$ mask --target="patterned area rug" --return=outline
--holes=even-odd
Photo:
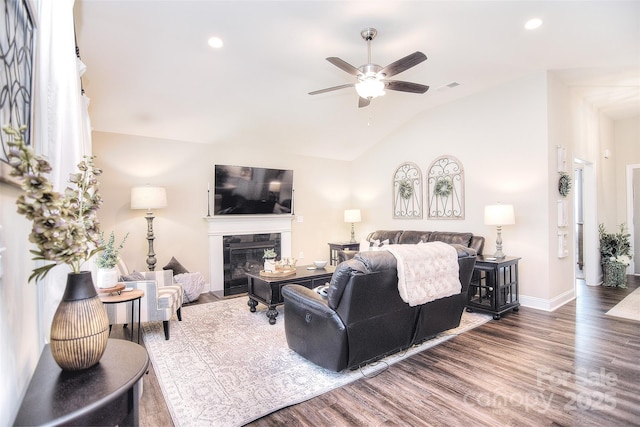
[[[279,314],[276,325],[269,325],[265,307],[260,304],[254,314],[249,311],[246,296],[212,303],[182,307],[182,321],[171,320],[171,340],[165,341],[161,322],[144,323],[144,340],[170,412],[176,426],[236,426],[243,425],[277,410],[312,398],[364,377],[361,371],[332,372],[316,366],[288,348],[284,331],[284,307],[278,307]],[[446,332],[418,346],[384,359],[384,363],[377,363],[362,370],[369,375],[409,356],[445,341],[456,335],[478,326],[491,319],[489,315],[464,312],[460,327]]]
[[[620,302],[606,313],[607,315],[629,319],[633,320],[640,321],[640,287],[628,295]]]

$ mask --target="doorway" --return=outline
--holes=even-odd
[[[574,219],[573,217],[575,246],[574,256],[575,264],[575,282],[580,281],[591,286],[598,286],[601,282],[599,261],[597,213],[596,187],[594,167],[592,163],[576,158],[574,162]]]
[[[583,199],[583,172],[582,165],[577,163],[574,172],[574,185],[575,189],[574,204],[574,243],[575,251],[574,255],[576,260],[575,265],[575,280],[585,280],[584,267],[584,222]]]

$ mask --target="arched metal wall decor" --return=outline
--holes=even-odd
[[[464,219],[464,171],[462,165],[458,159],[453,156],[445,155],[434,160],[428,168],[426,177],[427,181],[428,218],[435,219]]]
[[[0,8],[0,21],[4,24],[0,32],[0,62],[3,70],[0,74],[0,123],[2,127],[9,125],[16,129],[26,125],[26,131],[22,134],[26,144],[31,145],[32,95],[32,77],[35,31],[28,0],[4,0]],[[0,130],[0,181],[6,182],[19,186],[19,184],[14,178],[9,176],[9,168],[3,164],[8,162],[7,134]]]
[[[422,174],[419,168],[415,163],[407,162],[399,166],[396,170],[393,177],[393,218],[400,219],[420,219],[423,217],[422,206],[422,189],[423,185]]]

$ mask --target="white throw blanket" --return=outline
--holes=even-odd
[[[206,284],[206,282],[202,274],[198,272],[194,272],[192,273],[186,273],[178,274],[174,276],[174,280],[182,285],[184,290],[184,303],[190,303],[196,301],[199,297]]]
[[[394,255],[397,261],[398,281],[398,288],[401,298],[411,306],[419,305],[445,297],[460,293],[461,289],[461,284],[459,280],[459,270],[457,250],[451,245],[441,242],[431,242],[420,244],[389,245],[381,248],[390,252]]]

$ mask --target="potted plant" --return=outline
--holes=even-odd
[[[603,272],[603,286],[626,288],[626,267],[630,264],[632,256],[630,242],[630,234],[627,233],[625,224],[620,224],[618,233],[608,233],[605,228],[604,224],[599,224],[599,234],[601,261]]]
[[[115,235],[113,231],[111,233],[108,240],[105,242],[104,232],[100,231],[100,247],[103,248],[96,258],[95,261],[98,268],[97,277],[97,286],[100,288],[111,288],[118,282],[118,270],[116,266],[119,260],[119,253],[123,248],[123,247],[129,234],[128,232],[117,247],[115,243]]]
[[[37,248],[29,251],[34,255],[33,259],[43,265],[35,268],[28,280],[43,279],[52,268],[62,263],[70,267],[64,294],[52,321],[50,336],[50,348],[54,359],[63,370],[82,370],[97,364],[105,350],[109,334],[109,322],[106,311],[98,296],[89,271],[81,271],[82,264],[99,251],[99,227],[97,212],[102,202],[98,189],[97,177],[102,171],[93,164],[93,157],[86,156],[78,165],[79,172],[70,175],[70,186],[62,193],[53,190],[53,186],[46,175],[51,172],[51,166],[44,157],[35,155],[31,147],[26,145],[22,136],[26,128],[15,129],[7,126],[2,128],[8,136],[7,162],[11,168],[10,175],[18,179],[24,192],[17,199],[17,211],[33,222],[29,239]]]
[[[264,262],[264,271],[267,272],[275,272],[276,270],[276,257],[277,255],[275,249],[265,249],[264,252],[263,256]]]

